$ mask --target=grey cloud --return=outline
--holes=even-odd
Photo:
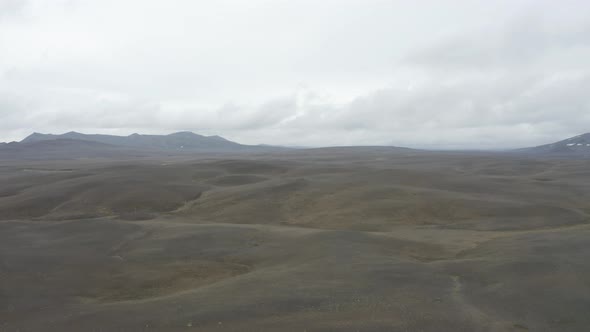
[[[222,134],[250,143],[275,142],[278,138],[283,144],[298,145],[324,145],[387,144],[425,147],[504,148],[538,143],[586,131],[590,126],[590,104],[586,97],[590,87],[590,75],[564,78],[554,77],[534,77],[515,81],[508,75],[490,82],[472,80],[452,85],[441,85],[434,82],[408,90],[398,89],[381,89],[343,104],[331,103],[315,98],[302,98],[295,93],[257,105],[228,104],[216,109],[187,109],[176,112],[151,102],[117,97],[98,97],[87,91],[61,91],[59,98],[67,98],[69,103],[58,103],[50,99],[33,101],[11,97],[2,99],[1,106],[14,111],[2,113],[4,130],[16,130],[30,123],[59,132],[75,128],[79,130],[114,130],[126,134],[141,129],[148,132],[163,132],[177,130],[191,130]]]
[[[297,110],[296,99],[288,97],[274,99],[266,102],[261,105],[253,107],[246,107],[233,104],[226,104],[215,112],[220,122],[219,126],[224,127],[229,126],[236,129],[254,129],[267,128],[279,124],[295,114]]]
[[[21,15],[24,11],[27,5],[28,1],[24,0],[0,0],[0,20],[9,18],[12,16],[16,16]]]
[[[385,89],[360,97],[345,105],[303,105],[302,115],[294,121],[285,123],[281,128],[288,130],[333,132],[341,140],[341,144],[355,144],[349,140],[349,132],[364,133],[362,144],[404,144],[412,146],[460,146],[474,148],[479,146],[502,148],[534,144],[586,131],[590,128],[590,105],[585,97],[589,87],[590,75],[568,78],[548,77],[533,77],[518,81],[507,75],[492,82],[472,80],[453,85],[438,85],[434,83],[410,91],[397,89]]]
[[[590,131],[590,107],[587,96],[590,86],[589,5],[584,1],[566,1],[569,7],[554,2],[500,1],[449,2],[443,6],[433,0],[431,13],[404,2],[360,1],[326,2],[316,6],[311,2],[225,1],[221,4],[179,0],[175,8],[168,7],[167,2],[147,1],[141,12],[134,12],[140,1],[63,2],[53,6],[38,0],[26,2],[0,0],[0,11],[5,8],[15,22],[25,9],[36,19],[22,19],[19,25],[0,20],[0,46],[7,51],[0,55],[0,140],[20,139],[31,131],[52,132],[78,131],[129,134],[134,132],[163,133],[179,130],[191,130],[206,134],[217,134],[246,143],[264,143],[313,146],[390,144],[417,147],[458,148],[501,148],[534,145]]]
[[[460,34],[412,52],[404,58],[405,63],[426,66],[434,70],[457,69],[474,70],[478,72],[484,72],[494,69],[510,70],[516,67],[520,70],[540,63],[545,64],[549,63],[553,66],[564,66],[560,61],[562,56],[572,51],[581,53],[580,57],[576,59],[578,65],[585,65],[585,56],[582,52],[590,46],[590,41],[587,37],[590,32],[590,23],[586,14],[579,15],[579,11],[590,10],[587,5],[579,1],[579,7],[571,7],[566,13],[570,15],[559,14],[555,16],[550,16],[538,9],[517,15],[506,22],[499,22],[499,26],[480,28],[473,31],[465,31]],[[544,11],[553,10],[545,7]]]

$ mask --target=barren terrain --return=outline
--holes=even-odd
[[[590,324],[590,171],[587,161],[496,154],[440,153],[384,148],[331,148],[255,154],[195,155],[41,161],[3,161],[0,165],[0,331],[475,331],[587,331]]]

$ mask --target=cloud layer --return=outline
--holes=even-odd
[[[490,1],[420,2],[420,6],[405,2],[379,1],[217,1],[213,3],[186,1],[86,1],[0,0],[0,123],[0,140],[18,140],[33,131],[58,133],[72,130],[118,134],[161,133],[182,130],[221,135],[241,142],[315,146],[330,145],[396,145],[432,148],[507,148],[539,144],[590,131],[590,4],[585,1],[546,2],[538,1]]]

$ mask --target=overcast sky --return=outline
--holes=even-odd
[[[159,0],[0,0],[0,141],[19,140],[32,132],[60,133],[72,130],[88,133],[167,133],[184,130],[210,135],[217,134],[239,142],[310,146],[343,145],[391,145],[433,148],[506,148],[541,144],[590,131],[590,1],[488,0],[474,1],[282,0]]]

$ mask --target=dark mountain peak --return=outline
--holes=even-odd
[[[552,143],[524,149],[520,149],[517,151],[536,153],[559,154],[590,155],[590,133],[586,133],[579,135],[575,136],[556,142]]]
[[[174,133],[173,133],[166,136],[177,137],[206,137],[198,134],[196,134],[190,131],[182,131]]]
[[[76,139],[86,140],[88,135],[83,134],[78,132],[72,131],[59,135],[57,135],[57,138],[61,138]]]
[[[590,133],[586,133],[584,134],[578,135],[567,139],[561,142],[585,142],[589,140],[590,140]]]
[[[38,133],[39,132],[34,132],[28,136],[21,141],[22,143],[31,142],[42,140],[50,139],[56,136],[55,135]]]
[[[33,133],[26,137],[25,140],[28,139],[44,136],[46,136],[46,135],[41,133],[35,132],[33,132]]]
[[[549,144],[550,146],[566,148],[576,148],[581,147],[586,148],[590,148],[590,133],[586,133],[584,134],[583,134],[568,138],[564,140],[555,143]]]

